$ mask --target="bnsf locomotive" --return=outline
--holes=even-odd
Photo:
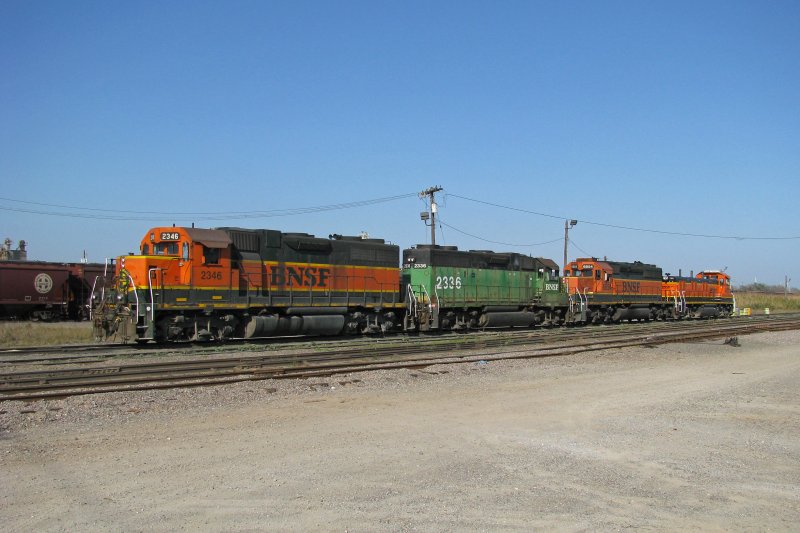
[[[94,318],[99,333],[118,333],[123,339],[156,340],[247,338],[277,335],[328,335],[393,330],[401,324],[404,304],[400,297],[397,262],[399,248],[381,240],[333,235],[328,238],[318,238],[308,234],[234,228],[211,229],[168,227],[151,229],[140,242],[140,254],[120,257],[116,262],[117,278],[114,291],[100,303]]]
[[[399,247],[381,240],[333,235],[322,239],[309,234],[225,227],[214,229],[160,227],[149,230],[140,243],[139,254],[118,257],[114,285],[95,297],[95,335],[141,342],[265,337],[277,335],[330,335],[398,331],[458,330],[491,327],[528,327],[590,322],[720,316],[730,314],[733,307],[729,276],[720,272],[704,272],[693,278],[665,276],[653,265],[580,259],[570,264],[563,278],[553,260],[491,251],[459,251],[456,247],[421,245],[403,251],[402,267],[398,269]]]
[[[570,308],[579,315],[580,322],[609,323],[635,319],[639,320],[713,317],[728,315],[734,310],[729,275],[719,271],[704,271],[693,277],[662,275],[662,269],[651,264],[608,261],[595,258],[580,258],[566,265],[565,278]]]

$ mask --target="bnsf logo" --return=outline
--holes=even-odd
[[[273,266],[270,270],[270,277],[271,285],[276,286],[280,286],[287,285],[291,287],[327,287],[330,276],[330,269],[326,268],[308,267],[288,267]]]
[[[622,281],[622,288],[623,292],[633,292],[637,293],[640,292],[640,282],[628,282],[624,281],[623,283]]]
[[[545,290],[548,291],[558,291],[560,286],[556,283],[546,283],[545,286]]]

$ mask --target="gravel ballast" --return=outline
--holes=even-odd
[[[359,373],[304,380],[267,380],[214,387],[104,394],[27,403],[10,401],[0,403],[0,521],[8,531],[143,530],[481,530],[675,528],[793,530],[800,519],[800,331],[739,336],[741,347],[724,346],[721,341],[596,352],[554,358],[485,362]]]

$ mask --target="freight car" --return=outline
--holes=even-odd
[[[81,320],[89,317],[89,298],[93,288],[97,288],[97,282],[104,279],[106,269],[104,264],[90,263],[66,263],[10,260],[0,262],[0,318],[22,320]]]
[[[418,245],[403,252],[403,285],[408,309],[404,324],[405,329],[434,330],[461,330],[482,327],[499,327],[545,325],[559,324],[564,320],[565,302],[558,266],[550,259],[529,257],[516,253],[498,253],[490,251],[460,251],[453,246]]]
[[[320,238],[307,234],[225,227],[214,229],[175,227],[156,227],[147,232],[140,244],[140,254],[124,256],[117,260],[116,289],[99,302],[95,318],[96,336],[116,334],[123,340],[149,341],[198,340],[262,337],[276,335],[325,335],[391,330],[400,324],[404,302],[400,301],[398,258],[399,248],[382,240],[336,235]]]

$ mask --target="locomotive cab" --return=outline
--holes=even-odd
[[[584,258],[578,259],[568,264],[565,270],[565,283],[569,293],[574,294],[588,295],[596,293],[611,292],[614,271],[613,267],[605,261],[599,261],[595,258]]]
[[[140,254],[122,256],[117,260],[116,273],[116,324],[108,326],[124,340],[133,339],[143,342],[170,335],[168,331],[156,331],[158,317],[155,309],[177,307],[190,301],[213,302],[221,299],[231,288],[230,263],[230,238],[222,231],[196,228],[158,227],[149,230],[140,243]]]
[[[721,271],[715,270],[700,271],[696,276],[699,279],[706,280],[711,286],[711,291],[714,297],[731,297],[730,276]]]

